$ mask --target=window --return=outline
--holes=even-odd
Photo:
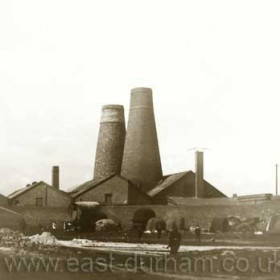
[[[35,203],[36,206],[43,206],[43,198],[41,197],[37,197]]]
[[[105,204],[110,205],[112,204],[112,194],[105,194]]]

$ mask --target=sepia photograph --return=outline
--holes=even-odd
[[[0,280],[131,280],[139,280],[280,279],[280,192],[278,167],[280,163],[280,2],[259,0],[141,0],[0,0],[0,182]]]

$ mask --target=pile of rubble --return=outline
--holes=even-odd
[[[6,228],[1,228],[0,231],[0,246],[3,247],[24,247],[26,242],[27,241],[25,236],[21,233],[17,231],[14,231],[10,229]]]
[[[38,234],[29,237],[17,231],[14,231],[10,229],[6,228],[1,228],[0,231],[0,247],[12,247],[17,248],[22,247],[20,248],[27,247],[36,247],[49,246],[47,245],[53,246],[58,245],[58,241],[57,240],[52,234],[48,232],[43,232],[42,234]]]
[[[29,237],[29,239],[32,244],[41,245],[57,245],[58,243],[57,239],[50,233],[48,232],[44,232],[40,235],[41,234],[37,234],[33,236]]]

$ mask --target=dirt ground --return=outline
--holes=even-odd
[[[203,235],[202,242],[198,243],[193,235],[185,234],[178,254],[172,256],[166,246],[168,239],[165,235],[159,240],[156,235],[146,235],[140,240],[133,236],[115,236],[104,234],[99,236],[85,235],[73,240],[73,236],[69,236],[51,244],[38,244],[34,246],[27,246],[17,247],[12,245],[6,246],[6,240],[0,247],[0,279],[33,280],[38,279],[49,280],[57,280],[120,279],[146,280],[155,279],[263,279],[280,279],[280,244],[278,236],[226,235],[228,234]]]

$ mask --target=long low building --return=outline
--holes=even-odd
[[[68,207],[72,200],[70,195],[50,185],[43,181],[38,182],[34,182],[33,184],[28,185],[24,188],[19,189],[8,196],[9,200],[11,206],[26,206],[49,207]]]
[[[121,176],[116,174],[113,174],[102,179],[96,179],[88,181],[84,183],[73,189],[70,193],[74,201],[84,201],[97,202],[103,205],[134,205],[151,204],[151,198],[147,194],[143,192],[135,185],[132,182]]]
[[[86,201],[97,202],[101,205],[150,205],[154,204],[161,205],[172,204],[169,197],[188,198],[195,197],[196,181],[196,174],[192,171],[183,172],[164,176],[163,178],[155,187],[148,191],[142,191],[140,187],[134,184],[129,180],[120,175],[114,174],[102,179],[96,179],[88,181],[72,189],[70,193],[74,201]],[[203,188],[204,198],[222,198],[227,197],[204,179]]]

